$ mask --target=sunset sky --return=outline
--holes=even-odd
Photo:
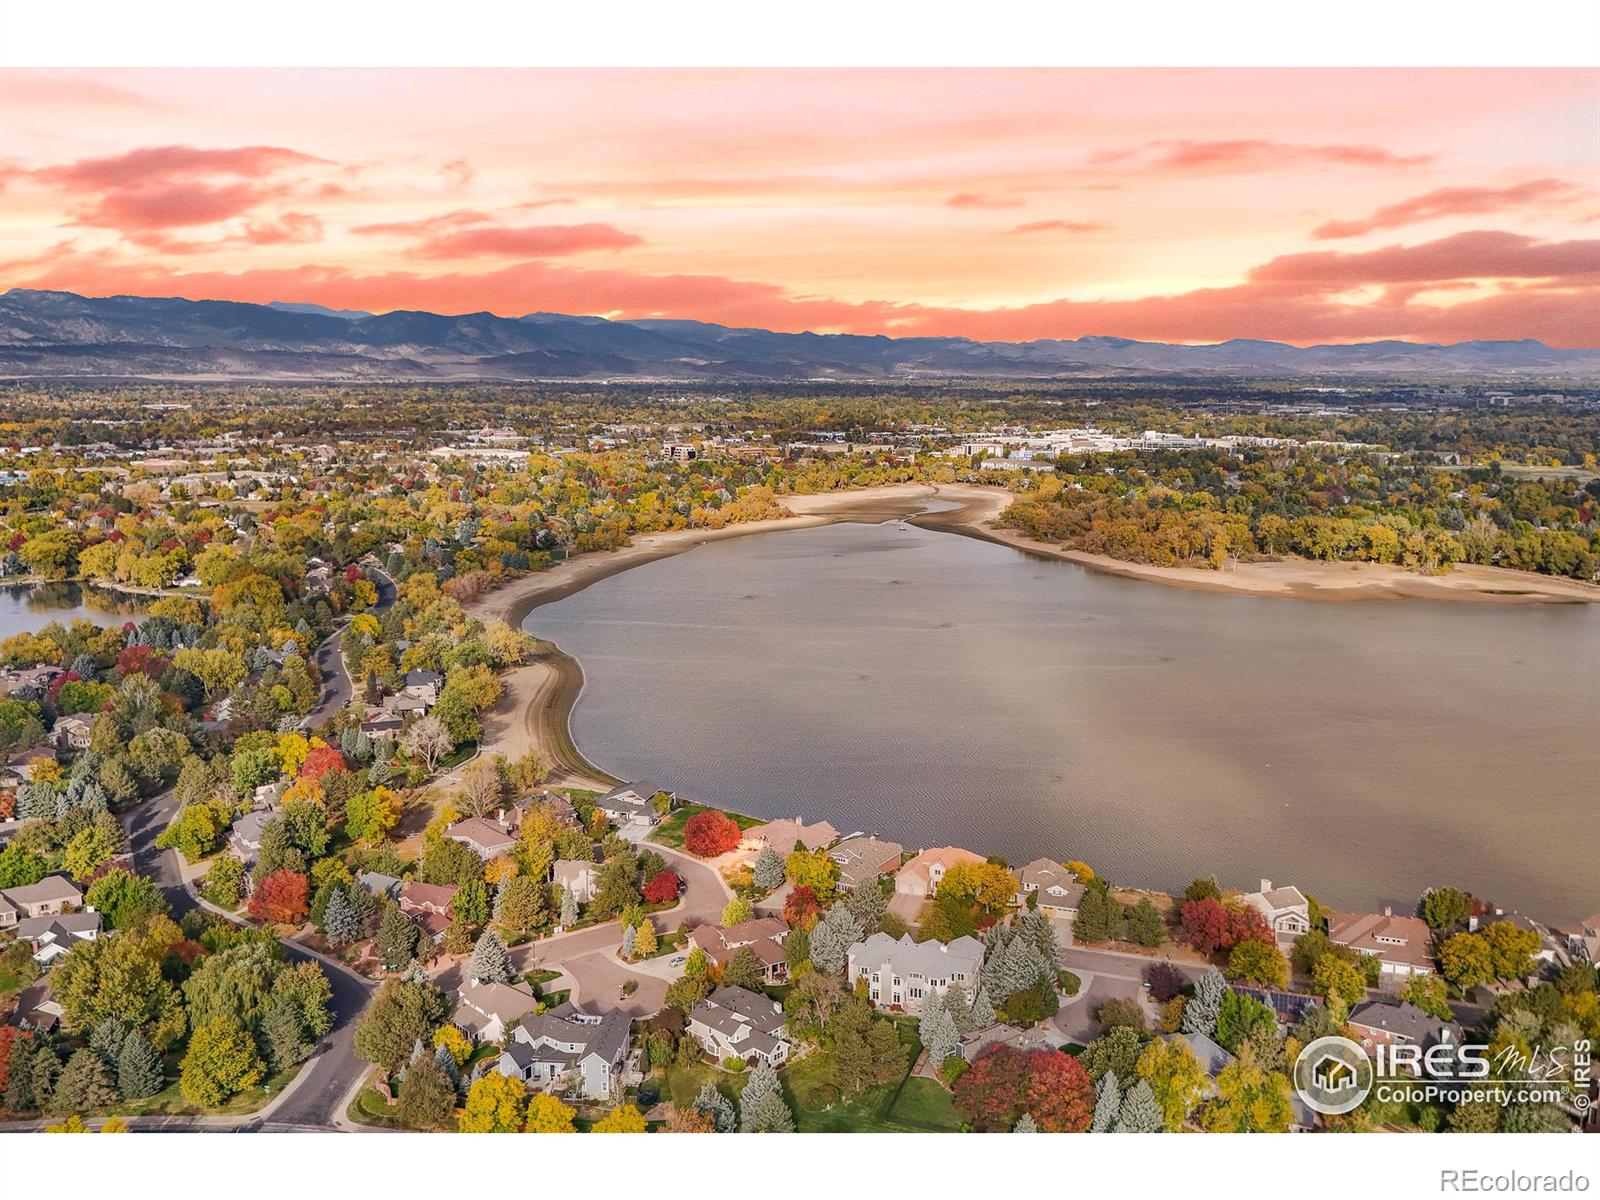
[[[1195,342],[1250,336],[1304,343],[1395,338],[1435,341],[1535,337],[1557,346],[1600,346],[1600,71],[884,70],[370,70],[0,71],[0,285],[254,301],[307,301],[343,308],[687,318],[776,329],[1020,339],[1098,335]]]

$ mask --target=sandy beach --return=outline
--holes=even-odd
[[[1005,489],[956,484],[905,484],[841,492],[780,497],[791,516],[711,530],[684,530],[642,535],[621,550],[584,554],[538,574],[519,579],[469,605],[472,615],[520,626],[532,610],[561,599],[614,574],[721,539],[849,521],[876,522],[900,518],[922,528],[973,537],[1103,572],[1173,587],[1256,596],[1328,601],[1423,600],[1508,604],[1600,602],[1600,586],[1499,568],[1460,565],[1441,576],[1423,576],[1396,567],[1366,563],[1323,563],[1300,559],[1239,564],[1222,571],[1148,566],[1062,548],[992,524],[1013,498]],[[483,750],[515,758],[537,747],[552,761],[552,783],[605,790],[619,781],[583,757],[570,733],[570,715],[584,685],[581,665],[554,645],[543,641],[534,661],[507,674],[501,703],[484,720]]]

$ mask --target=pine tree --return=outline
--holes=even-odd
[[[702,1088],[692,1104],[693,1108],[710,1116],[718,1133],[733,1132],[738,1126],[738,1119],[732,1104],[712,1083],[706,1083]]]
[[[810,933],[810,954],[813,965],[825,974],[838,974],[846,968],[850,946],[862,940],[862,927],[856,917],[842,904],[836,904]]]
[[[565,928],[570,929],[577,923],[578,917],[577,903],[573,892],[569,889],[563,889],[560,908],[560,924]]]
[[[397,905],[390,905],[386,909],[380,923],[376,940],[376,948],[380,961],[385,968],[391,971],[401,970],[409,964],[416,950],[418,938],[418,930]]]
[[[163,1089],[166,1083],[164,1062],[142,1031],[135,1028],[123,1041],[117,1063],[117,1088],[123,1099],[130,1100],[155,1095]]]
[[[486,930],[479,938],[473,949],[466,973],[468,978],[484,982],[511,983],[516,976],[504,947],[492,930]]]
[[[957,1050],[960,1038],[956,1025],[948,1009],[939,996],[932,996],[924,1002],[918,1025],[919,1037],[928,1054],[928,1064],[931,1069],[936,1070]]]
[[[274,1071],[282,1072],[308,1058],[312,1048],[304,1027],[300,1013],[293,1003],[274,1003],[262,1023],[261,1032]]]
[[[1114,1131],[1118,1133],[1147,1133],[1160,1132],[1164,1129],[1162,1113],[1148,1080],[1140,1079],[1128,1092],[1123,1101]]]
[[[863,937],[880,931],[887,911],[887,901],[876,878],[863,882],[849,892],[846,898],[847,906],[862,928]]]
[[[323,928],[328,940],[335,945],[347,945],[358,940],[362,933],[361,925],[344,889],[336,887],[330,895],[324,914]]]
[[[751,1073],[740,1102],[741,1114],[741,1131],[746,1132],[760,1132],[752,1126],[756,1119],[757,1110],[763,1098],[771,1093],[777,1093],[781,1102],[781,1092],[776,1074],[770,1065],[762,1063]]]
[[[128,1037],[132,1027],[128,1022],[118,1017],[111,1016],[103,1019],[96,1024],[90,1035],[89,1046],[114,1070],[124,1042]]]
[[[459,1091],[461,1087],[461,1079],[460,1070],[453,1055],[446,1045],[441,1044],[436,1047],[435,1062],[454,1087]]]
[[[7,1060],[7,1085],[4,1095],[4,1108],[9,1113],[21,1113],[35,1108],[35,1097],[33,1089],[33,1059],[35,1055],[36,1042],[29,1036],[18,1036],[13,1040]]]
[[[996,1024],[997,1016],[986,989],[980,985],[971,1005],[971,1018],[972,1028],[976,1030],[986,1029]]]
[[[1096,1101],[1090,1129],[1091,1132],[1102,1133],[1111,1131],[1120,1113],[1122,1104],[1122,1089],[1114,1071],[1107,1070],[1102,1076],[1095,1088]]]
[[[752,1104],[747,1102],[744,1107],[745,1119],[742,1131],[748,1133],[793,1133],[795,1128],[791,1113],[780,1092],[775,1089],[765,1093]]]
[[[634,926],[626,926],[623,930],[620,949],[621,957],[626,960],[631,961],[635,957],[637,937]]]
[[[1017,1133],[1037,1133],[1038,1129],[1034,1120],[1030,1114],[1024,1112],[1017,1122],[1014,1126],[1012,1132]]]
[[[785,879],[785,860],[769,845],[764,844],[753,865],[752,880],[755,886],[765,891],[770,891],[781,886]]]
[[[1225,978],[1214,966],[1196,981],[1194,994],[1185,1004],[1181,1028],[1183,1033],[1200,1033],[1209,1037],[1215,1033],[1222,1000],[1229,990]]]
[[[1047,964],[1059,963],[1060,951],[1053,924],[1045,914],[1037,909],[1032,909],[1025,914],[1019,923],[1021,932],[1028,937],[1042,960]]]
[[[57,1113],[78,1113],[103,1107],[116,1101],[118,1094],[110,1070],[101,1056],[91,1048],[85,1046],[74,1053],[61,1073],[50,1102],[50,1108]]]
[[[943,996],[943,1005],[949,1013],[958,1034],[964,1036],[974,1030],[972,1005],[968,1001],[964,985],[958,982],[952,982]]]

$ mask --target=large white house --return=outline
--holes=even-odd
[[[1270,879],[1261,879],[1259,891],[1241,896],[1242,903],[1261,912],[1278,941],[1290,941],[1310,931],[1309,903],[1305,895],[1295,886],[1275,887]]]
[[[935,940],[914,942],[908,933],[896,939],[880,932],[851,947],[848,956],[848,978],[853,982],[866,979],[871,1000],[880,1008],[896,1007],[913,1014],[920,1012],[926,997],[944,994],[952,984],[961,983],[970,996],[976,989],[984,955],[984,945],[973,937],[963,936],[945,944]]]
[[[515,1026],[494,1069],[540,1090],[570,1086],[574,1093],[590,1100],[605,1100],[619,1093],[623,1085],[631,1024],[627,1014],[615,1008],[602,1015],[588,1014],[565,1002],[545,1013],[527,1016]]]

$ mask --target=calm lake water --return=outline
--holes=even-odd
[[[85,589],[70,583],[0,586],[0,639],[20,632],[38,630],[55,620],[67,625],[74,619],[88,620],[101,625],[118,624],[135,617],[136,606],[133,600],[116,592],[95,588]]]
[[[1040,856],[1084,859],[1117,882],[1170,889],[1214,871],[1226,886],[1294,882],[1336,906],[1411,905],[1426,886],[1452,882],[1536,916],[1568,921],[1599,908],[1600,606],[1312,602],[1192,592],[1112,577],[980,541],[906,527],[844,524],[720,541],[619,574],[530,615],[527,627],[578,657],[588,682],[572,718],[575,739],[593,761],[624,778],[649,778],[756,815],[825,817],[842,831],[874,831],[913,847],[954,843],[1021,862]]]

